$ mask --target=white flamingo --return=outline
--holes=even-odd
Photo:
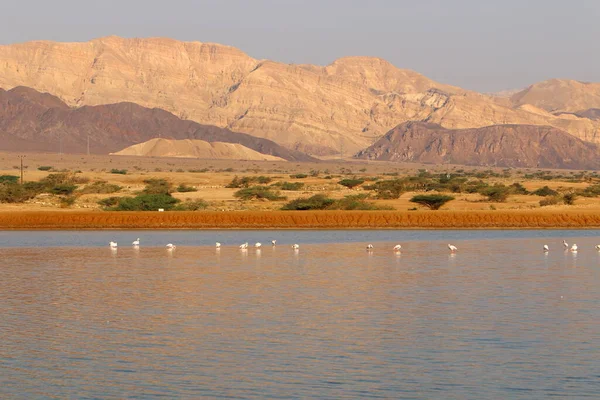
[[[398,244],[394,246],[393,250],[396,251],[401,251],[402,246],[399,244]]]
[[[595,247],[599,252],[600,250],[600,244],[598,245],[596,245]]]
[[[297,244],[293,244],[292,247],[294,250],[298,250],[300,246]]]
[[[575,244],[573,244],[570,249],[571,252],[577,252],[578,248],[579,247]]]
[[[563,245],[565,249],[565,250],[569,248],[569,244],[565,241],[567,240],[563,240]]]
[[[140,244],[140,238],[137,238],[136,240],[132,242],[132,245],[135,246],[139,246]]]
[[[272,246],[276,246],[276,242],[278,242],[276,240],[272,240],[272,242],[271,240]]]
[[[176,246],[174,244],[170,243],[169,242],[166,246],[167,249],[172,250],[176,248]]]
[[[548,245],[544,245],[543,248],[544,252],[548,252],[549,251],[549,247]]]
[[[368,244],[366,247],[367,250],[371,250],[373,249],[373,245],[372,244]]]
[[[110,248],[117,248],[118,244],[117,246],[117,242],[114,242],[110,241],[109,244]]]
[[[259,242],[258,242],[257,243],[256,242],[254,246],[255,248],[259,248],[263,245]]]
[[[216,242],[215,245],[215,246],[217,249],[221,247],[221,243],[220,242]]]
[[[245,243],[239,246],[239,248],[243,250],[248,248],[248,242]]]
[[[448,244],[448,247],[452,253],[455,253],[458,249],[457,247],[451,244]]]

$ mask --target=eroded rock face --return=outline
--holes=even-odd
[[[8,91],[0,89],[0,149],[7,151],[40,151],[74,153],[86,153],[89,139],[91,153],[104,154],[121,150],[129,146],[155,138],[176,139],[196,139],[208,142],[222,142],[239,144],[260,153],[292,161],[312,161],[312,158],[303,153],[287,149],[269,140],[213,126],[204,125],[188,120],[183,120],[168,112],[157,108],[151,109],[131,103],[123,103],[75,108],[70,108],[58,98],[47,94],[43,94],[29,88],[18,87]]]
[[[410,122],[398,125],[372,146],[358,153],[357,158],[373,160],[443,164],[479,165],[503,167],[522,167],[596,169],[600,166],[600,150],[597,145],[585,142],[553,127],[526,125],[500,125],[481,128],[461,129],[451,130],[434,123]]]
[[[101,105],[129,101],[145,107],[164,109],[183,119],[190,119],[202,124],[218,126],[272,140],[290,149],[304,150],[316,155],[336,154],[343,148],[345,153],[352,153],[369,146],[389,130],[400,123],[412,120],[435,122],[449,128],[481,127],[498,124],[530,124],[555,126],[585,140],[600,143],[600,122],[572,115],[552,115],[545,103],[536,107],[529,106],[529,97],[516,94],[513,100],[483,95],[435,82],[413,71],[399,69],[384,60],[367,57],[349,57],[340,59],[325,67],[309,65],[290,65],[252,58],[235,48],[214,44],[182,42],[168,39],[124,39],[117,37],[107,37],[84,43],[31,42],[0,47],[0,87],[8,89],[18,86],[26,86],[56,95],[70,106]]]
[[[574,113],[591,108],[600,108],[600,83],[592,83],[561,79],[551,79],[546,81],[540,82],[532,85],[523,90],[518,92],[511,96],[511,100],[515,106],[526,104],[530,104],[547,111],[555,113],[562,112]]]

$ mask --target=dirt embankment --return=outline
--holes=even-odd
[[[85,212],[55,211],[57,212],[0,212],[0,229],[47,229],[51,230],[70,229],[315,229],[487,229],[579,228],[583,229],[600,228],[600,211],[567,211],[563,212],[531,211],[417,211],[406,212],[386,211],[310,211],[292,212],[276,211],[254,212]]]

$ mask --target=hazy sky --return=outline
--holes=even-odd
[[[535,82],[554,77],[600,82],[600,0],[269,0],[88,0],[17,0],[4,2],[0,14],[0,43],[5,44],[40,39],[63,41],[84,41],[102,36],[147,37],[163,36],[181,40],[223,43],[237,47],[256,58],[266,58],[289,63],[309,63],[325,65],[342,56],[363,55],[382,57],[398,67],[412,69],[438,81],[481,91],[493,91],[524,87]]]

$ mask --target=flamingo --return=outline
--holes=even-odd
[[[293,244],[292,247],[294,250],[298,250],[299,249],[299,245],[297,244]]]
[[[373,245],[372,244],[368,244],[366,248],[368,250],[372,250],[373,249]]]
[[[549,247],[548,245],[544,245],[543,248],[544,252],[548,252],[549,251]]]
[[[577,252],[578,248],[579,247],[575,244],[574,243],[571,247],[570,251],[573,252]]]
[[[117,248],[117,242],[114,242],[110,241],[109,244],[110,248]]]
[[[451,244],[448,244],[448,247],[452,253],[456,252],[458,249],[457,247]]]
[[[400,244],[398,244],[394,246],[393,250],[397,251],[401,251],[401,247],[402,248]]]
[[[221,243],[220,242],[216,242],[215,245],[215,246],[217,249],[221,247]]]
[[[140,238],[137,238],[136,240],[132,242],[132,245],[135,246],[139,246],[140,244]]]
[[[258,242],[257,243],[256,242],[254,246],[255,248],[259,248],[263,245],[259,242]]]
[[[599,252],[600,250],[600,244],[598,245],[596,245],[595,247]]]
[[[276,240],[272,240],[272,242],[271,240],[272,246],[276,246]]]
[[[170,243],[169,242],[166,246],[167,249],[172,250],[176,248],[176,246],[174,244]]]
[[[244,250],[248,248],[248,242],[245,243],[239,246],[240,249]]]
[[[563,245],[565,249],[568,249],[569,248],[569,244],[565,241],[567,240],[563,240]]]

